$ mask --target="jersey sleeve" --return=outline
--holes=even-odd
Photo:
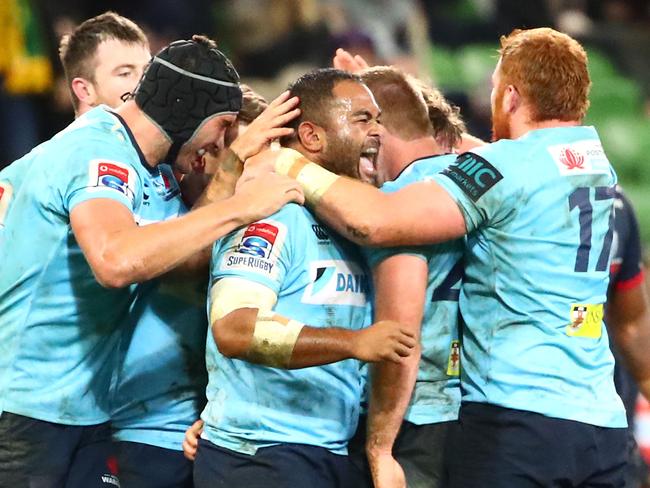
[[[626,236],[623,242],[618,241],[618,248],[622,250],[620,267],[614,278],[612,285],[616,290],[625,290],[632,289],[639,285],[644,279],[644,272],[642,264],[642,250],[638,222],[635,213],[631,204],[625,195],[620,193],[622,206],[616,209],[615,218],[616,220],[615,227],[624,227],[627,232],[618,234]]]
[[[468,152],[462,154],[450,165],[432,178],[438,184],[454,199],[464,216],[466,228],[468,233],[478,228],[484,223],[504,217],[507,210],[503,202],[512,201],[512,193],[515,186],[509,183],[495,163],[490,162],[489,152],[485,154]]]
[[[289,270],[299,229],[292,225],[295,220],[296,210],[286,205],[279,212],[268,218],[253,223],[226,236],[214,246],[211,264],[211,286],[218,280],[225,277],[238,277],[264,285],[278,293]]]
[[[105,141],[85,145],[77,150],[77,154],[71,155],[74,163],[70,165],[73,170],[63,196],[64,205],[69,212],[77,205],[90,199],[105,198],[114,200],[126,206],[132,212],[142,191],[140,179],[129,155],[124,150],[119,150]]]

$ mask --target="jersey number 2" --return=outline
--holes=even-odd
[[[592,244],[592,217],[593,209],[590,197],[590,187],[578,187],[569,196],[569,209],[572,210],[577,207],[579,209],[580,243],[577,252],[574,269],[575,272],[587,272]],[[602,249],[598,258],[595,269],[597,271],[606,271],[609,260],[613,236],[613,227],[614,211],[612,206],[609,217],[608,230],[605,236]],[[615,198],[615,192],[614,187],[595,187],[595,201],[610,200]]]

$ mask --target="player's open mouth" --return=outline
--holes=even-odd
[[[359,165],[360,172],[366,175],[373,175],[376,171],[376,162],[378,151],[378,145],[372,145],[374,146],[367,147],[362,150]]]

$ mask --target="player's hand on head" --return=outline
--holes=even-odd
[[[265,150],[246,160],[245,165],[244,173],[250,176],[253,175],[258,176],[272,172],[276,172],[285,175],[291,175],[297,164],[298,163],[303,165],[310,162],[300,152],[290,148],[284,147],[276,147]]]
[[[266,149],[247,159],[246,159],[243,172],[239,179],[238,184],[239,185],[250,179],[263,177],[269,174],[275,172],[275,166],[278,159],[282,154],[285,149],[281,148],[282,149]]]
[[[237,183],[237,188],[249,180],[256,178],[263,178],[269,174],[275,172],[275,164],[279,155],[281,150],[275,149],[265,149],[245,161],[244,169]]]
[[[338,48],[333,59],[333,66],[334,68],[353,73],[358,73],[369,67],[369,66],[365,59],[359,55],[352,56],[352,54],[342,48]]]
[[[409,356],[417,344],[414,334],[401,324],[394,321],[386,320],[377,322],[367,328],[359,330],[355,338],[355,357],[360,360],[368,362],[389,361],[400,363],[402,359]]]
[[[270,143],[274,140],[282,137],[291,135],[294,129],[283,127],[300,114],[300,110],[297,106],[299,102],[298,97],[291,97],[289,91],[285,91],[270,103],[266,109],[254,120],[249,124],[248,128],[233,141],[230,147],[233,152],[243,161],[267,148]]]
[[[198,441],[203,429],[204,421],[199,419],[192,424],[186,431],[182,446],[184,456],[189,460],[194,462],[196,455],[198,447]]]
[[[262,176],[251,178],[237,184],[235,192],[235,197],[241,200],[250,217],[249,218],[251,222],[267,217],[280,209],[287,203],[294,202],[301,205],[304,204],[304,196],[300,184],[295,180],[291,178],[273,173],[268,173]]]

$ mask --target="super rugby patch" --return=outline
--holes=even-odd
[[[549,146],[547,149],[553,160],[560,174],[564,176],[606,173],[610,172],[610,165],[599,140],[590,140],[577,141],[569,144],[564,144]]]
[[[475,202],[496,184],[503,179],[502,175],[495,167],[482,157],[470,152],[460,155],[455,162],[441,172],[455,182],[471,200]]]
[[[278,221],[266,220],[251,224],[243,230],[239,231],[234,240],[235,245],[222,257],[219,269],[223,271],[236,270],[250,272],[273,278],[278,276],[277,264],[287,235],[287,227]]]
[[[135,198],[134,189],[136,177],[136,173],[134,169],[128,165],[120,162],[96,159],[89,162],[89,180],[88,187],[99,189],[111,189],[121,193],[129,199],[133,205]]]

